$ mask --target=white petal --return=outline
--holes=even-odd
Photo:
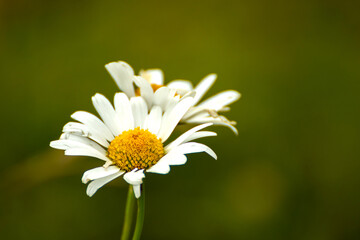
[[[148,104],[148,108],[152,108],[151,107],[153,103],[154,93],[152,88],[149,82],[144,79],[144,78],[137,76],[136,76],[134,80],[135,84],[139,87],[140,91],[140,95],[145,99],[147,104]]]
[[[206,117],[199,117],[195,115],[195,116],[192,117],[188,119],[184,120],[184,123],[193,124],[210,123],[214,123],[212,124],[217,125],[225,126],[229,128],[237,135],[238,135],[238,131],[237,131],[236,127],[220,118]]]
[[[216,111],[218,111],[225,107],[226,106],[238,100],[240,97],[241,96],[239,92],[233,90],[229,90],[227,91],[221,92],[209,98],[198,105],[198,107],[203,108],[212,109]]]
[[[134,75],[134,71],[130,65],[125,62],[121,61],[117,62],[112,62],[105,65],[105,67],[113,78],[118,86],[120,90],[121,90],[126,93],[129,97],[131,97],[135,96],[133,82]]]
[[[63,126],[63,132],[71,133],[86,137],[89,137],[90,133],[88,129],[84,124],[76,122],[69,122]]]
[[[109,146],[109,142],[105,139],[106,138],[97,132],[99,131],[93,131],[91,132],[85,124],[74,122],[68,122],[63,128],[63,132],[65,133],[72,134],[80,136],[89,138],[93,140],[98,143],[107,148]]]
[[[182,153],[185,154],[203,152],[205,152],[215,159],[217,159],[217,157],[215,153],[212,149],[207,146],[203,144],[192,142],[187,142],[189,143],[185,143],[173,149],[175,150],[172,151],[177,151]]]
[[[50,142],[50,147],[61,150],[65,150],[69,148],[65,143],[67,143],[63,140],[55,140]]]
[[[149,81],[150,83],[159,85],[163,85],[164,81],[164,75],[162,71],[163,70],[157,69],[147,69],[149,70],[144,70],[140,71],[140,75]]]
[[[142,180],[145,176],[143,172],[145,170],[139,170],[135,169],[130,172],[126,173],[124,176],[124,180],[128,182],[129,184],[133,185],[134,193],[136,198],[139,198],[141,194],[141,191],[140,186],[143,182]]]
[[[184,133],[175,140],[165,147],[166,151],[171,151],[172,148],[176,147],[182,143],[189,137],[196,132],[202,129],[212,125],[212,123],[207,123],[200,125],[193,128]]]
[[[234,125],[236,125],[236,122],[232,121],[230,124],[226,118],[226,121],[212,122],[215,124],[213,125],[218,125],[225,126],[229,128],[237,135],[238,135],[238,131]]]
[[[214,83],[217,77],[217,75],[215,74],[209,74],[202,80],[201,81],[195,88],[196,94],[194,100],[194,104],[195,106],[206,93]]]
[[[194,106],[190,108],[186,113],[182,119],[183,120],[189,119],[190,118],[196,115],[198,116],[203,115],[205,115],[202,113],[206,113],[205,116],[206,116],[210,115],[208,113],[208,109],[196,106]]]
[[[164,110],[168,102],[168,100],[170,93],[170,89],[167,87],[161,87],[155,92],[154,96],[154,100],[153,104],[159,106]]]
[[[98,167],[87,171],[83,174],[82,181],[85,184],[92,180],[105,177],[116,173],[120,171],[120,170],[118,167],[114,166],[110,166],[106,168],[102,167]]]
[[[235,135],[238,135],[238,130],[232,125],[228,123],[224,122],[212,122],[216,125],[220,125],[225,126],[229,128],[233,131]]]
[[[189,97],[181,101],[173,108],[165,112],[163,118],[160,130],[158,134],[158,137],[162,139],[163,142],[165,142],[171,134],[174,129],[177,125],[180,120],[192,105],[193,103],[193,98]]]
[[[94,195],[96,191],[107,183],[120,176],[125,172],[121,171],[116,173],[115,173],[111,175],[101,178],[95,180],[90,183],[89,184],[86,191],[87,195],[90,197]]]
[[[194,98],[196,94],[196,91],[189,91],[191,92],[187,92],[183,97],[182,95],[181,100],[186,99],[184,98],[190,97]]]
[[[82,123],[88,128],[89,132],[94,133],[95,133],[102,136],[109,141],[111,141],[115,138],[109,129],[99,118],[92,114],[84,111],[78,111],[71,115],[71,119],[72,118]]]
[[[134,127],[139,127],[143,128],[144,124],[144,122],[148,113],[148,109],[144,99],[141,97],[134,97],[130,99],[130,102],[134,119]]]
[[[120,132],[119,134],[126,130],[133,129],[134,127],[134,120],[131,105],[129,100],[127,96],[123,93],[116,93],[114,99],[114,103],[115,107],[119,125],[120,125]]]
[[[126,173],[124,176],[125,181],[132,185],[139,185],[143,183],[142,179],[145,178],[145,174],[142,172],[144,171],[143,169],[141,170],[135,169],[130,172]]]
[[[168,153],[167,161],[169,165],[182,165],[186,163],[187,161],[187,157],[183,154],[179,152],[175,151],[172,151]]]
[[[187,93],[188,92],[193,90],[193,87],[191,82],[186,80],[174,80],[167,84],[167,88],[168,87],[172,89],[176,89],[178,94],[183,95]]]
[[[167,111],[175,107],[178,102],[179,102],[181,98],[180,95],[174,95],[176,94],[176,90],[172,89],[171,88],[167,101],[166,99],[167,104],[166,102],[164,110]]]
[[[224,107],[221,109],[217,111],[219,112],[226,112],[230,111],[230,107]]]
[[[170,169],[167,156],[168,157],[170,156],[166,155],[164,157],[160,159],[157,163],[145,171],[147,171],[148,172],[161,174],[165,174],[169,173]]]
[[[103,154],[106,155],[106,150],[98,144],[88,138],[73,134],[69,133],[65,133],[61,135],[60,140],[67,140],[72,143],[75,148],[80,147],[85,148],[89,147],[93,148]]]
[[[98,93],[92,97],[93,104],[95,108],[103,120],[105,124],[106,124],[113,134],[115,136],[120,135],[121,131],[120,121],[112,105],[108,99],[104,96]]]
[[[141,195],[141,185],[133,185],[133,189],[135,197],[138,199]]]
[[[50,142],[50,146],[57,149],[65,150],[65,155],[78,156],[89,156],[98,158],[105,161],[109,161],[109,160],[106,156],[106,151],[101,147],[94,142],[88,139],[78,136],[76,136],[69,134],[64,133],[61,137],[60,140],[58,140]],[[71,135],[71,139],[66,139],[69,137],[66,135]],[[75,137],[79,138],[79,140],[74,139]]]
[[[144,128],[147,129],[152,133],[156,135],[158,134],[161,125],[162,119],[162,111],[160,107],[158,106],[153,106],[147,118],[146,119],[146,123],[144,124]]]
[[[197,139],[207,137],[213,136],[217,136],[217,133],[216,132],[208,131],[199,131],[194,133],[183,141],[185,142],[183,143],[187,142]]]
[[[109,159],[104,155],[93,149],[81,148],[70,148],[66,150],[65,151],[65,155],[70,156],[85,156],[94,157],[105,161],[109,161]],[[62,140],[57,140],[60,141]]]

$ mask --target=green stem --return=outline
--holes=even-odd
[[[137,219],[134,233],[133,238],[133,240],[139,240],[141,236],[144,221],[145,209],[145,193],[144,182],[142,185],[141,196],[138,200],[138,206]]]
[[[132,185],[129,185],[129,187],[126,205],[125,210],[124,222],[123,227],[121,238],[121,240],[128,240],[130,235],[131,228],[133,220],[133,212],[135,203],[135,199]]]

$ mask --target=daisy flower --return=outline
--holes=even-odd
[[[200,131],[213,123],[203,124],[192,128],[164,147],[164,142],[166,142],[179,122],[193,104],[194,100],[191,94],[183,97],[166,98],[163,94],[154,96],[153,101],[159,103],[162,107],[157,104],[149,105],[142,96],[135,97],[132,84],[121,86],[128,93],[116,93],[114,99],[114,107],[107,98],[100,94],[96,94],[92,98],[93,104],[102,120],[90,113],[83,111],[78,111],[70,116],[78,122],[69,122],[63,128],[63,133],[59,139],[50,143],[51,147],[58,149],[65,150],[65,155],[88,156],[97,158],[104,161],[104,165],[87,171],[83,174],[82,181],[85,184],[89,183],[86,192],[90,197],[94,195],[96,191],[107,183],[123,175],[124,180],[133,186],[135,197],[139,198],[141,194],[141,185],[146,172],[152,173],[167,174],[170,170],[170,166],[186,164],[187,159],[186,154],[200,152],[205,152],[216,159],[216,154],[208,146],[192,141],[199,138],[217,135],[213,131]],[[171,92],[166,86],[163,91]],[[129,100],[128,95],[134,95]],[[165,103],[160,102],[165,99]]]
[[[189,80],[176,80],[172,81],[166,85],[169,88],[163,89],[164,83],[164,73],[159,69],[150,69],[140,71],[140,75],[136,76],[132,67],[124,61],[107,63],[105,67],[113,78],[120,89],[130,97],[140,95],[146,100],[149,107],[158,103],[154,100],[154,96],[159,95],[165,96],[168,95],[174,95],[185,96],[194,92],[196,93],[192,105],[180,121],[184,123],[198,124],[210,122],[219,125],[223,125],[228,127],[236,134],[238,133],[236,127],[235,129],[236,122],[228,120],[225,116],[219,115],[219,112],[229,111],[230,109],[229,105],[236,101],[241,97],[240,93],[234,90],[229,90],[221,92],[201,102],[201,100],[214,83],[217,77],[217,74],[210,74],[203,78],[195,88]],[[134,88],[134,82],[137,88]],[[164,104],[164,102],[160,102],[160,104]]]

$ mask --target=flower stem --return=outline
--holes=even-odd
[[[139,199],[137,200],[138,204],[137,220],[133,237],[133,240],[139,240],[141,236],[144,221],[145,209],[145,193],[144,182],[142,185],[141,195]]]
[[[121,240],[128,240],[130,235],[131,228],[133,220],[133,212],[135,203],[135,199],[133,191],[133,186],[131,185],[129,185],[129,187],[126,205],[125,210],[124,222],[123,227],[121,238]]]

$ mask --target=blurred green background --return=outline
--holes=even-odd
[[[189,79],[196,83],[207,74],[213,72],[218,73],[218,80],[207,96],[226,89],[237,89],[243,96],[226,116],[238,122],[239,136],[235,136],[227,128],[213,127],[218,133],[219,137],[202,140],[217,152],[219,159],[215,161],[205,154],[191,154],[185,166],[173,167],[169,175],[148,174],[145,225],[142,239],[312,239],[317,240],[360,239],[360,161],[360,117],[359,108],[360,46],[359,1],[262,1],[141,1],[89,0],[85,1],[1,0],[0,5],[0,54],[1,104],[0,219],[0,239],[119,239],[122,225],[127,186],[121,178],[103,188],[91,198],[87,197],[80,179],[84,171],[99,166],[99,160],[83,157],[63,157],[63,151],[50,149],[49,142],[59,137],[62,127],[76,110],[94,111],[90,97],[99,91],[111,99],[118,88],[103,67],[105,63],[117,60],[127,61],[138,71],[142,68],[163,68],[167,82],[177,78]]]

